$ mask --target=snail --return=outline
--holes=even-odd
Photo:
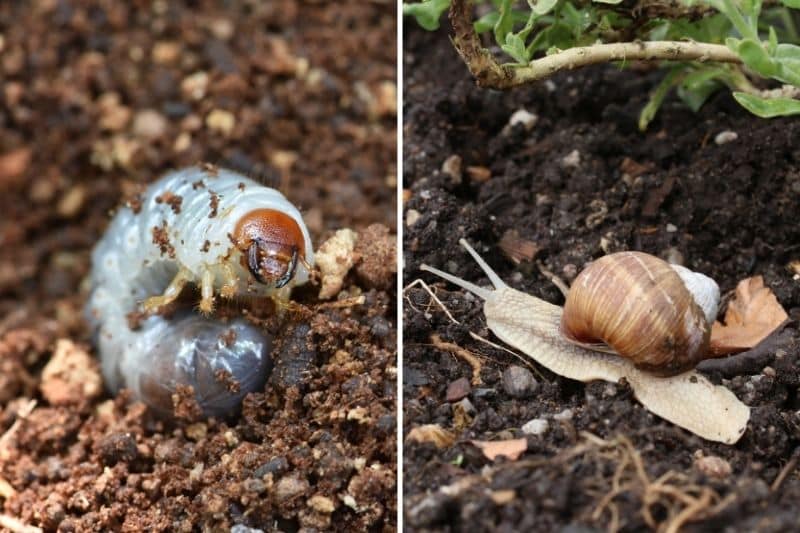
[[[567,295],[560,327],[562,333],[567,340],[591,349],[604,349],[601,341],[615,353],[632,361],[637,368],[661,375],[674,375],[689,369],[708,356],[711,325],[716,317],[720,297],[719,288],[711,278],[678,265],[672,265],[654,256],[640,252],[620,252],[604,256],[594,261],[578,275]]]
[[[624,378],[630,385],[636,397],[649,411],[706,439],[731,444],[737,442],[745,432],[750,411],[728,388],[714,385],[700,374],[690,369],[708,341],[708,324],[716,312],[719,291],[712,280],[681,268],[676,269],[656,258],[643,260],[643,254],[631,253],[616,258],[612,255],[596,261],[576,278],[564,309],[509,287],[499,277],[466,241],[461,238],[460,243],[481,267],[494,286],[494,290],[486,289],[427,265],[422,265],[420,269],[433,273],[483,299],[487,326],[499,339],[523,352],[556,374],[584,382],[600,379],[616,383]],[[675,327],[670,344],[692,348],[692,355],[673,353],[665,360],[663,355],[653,356],[646,347],[651,341],[652,331],[642,330],[639,321],[629,321],[631,312],[654,320],[653,332]],[[645,346],[630,358],[607,352],[617,347],[627,350],[627,345],[619,344],[615,334],[625,330]],[[688,292],[684,278],[701,287],[697,296],[681,311],[654,318],[665,302],[683,306]],[[642,277],[643,286],[626,295],[619,287],[620,282],[628,283],[630,278]],[[584,328],[597,320],[608,321],[601,329],[587,332]],[[657,305],[645,304],[639,311],[631,311],[648,298],[664,299]],[[608,274],[627,263],[631,272]],[[594,293],[599,290],[613,291],[603,298]],[[684,329],[697,327],[697,332],[687,334]],[[664,283],[672,286],[666,294]],[[655,366],[657,374],[647,369]],[[598,345],[596,341],[602,341],[608,345]]]
[[[171,172],[149,186],[137,204],[120,208],[92,253],[91,287],[85,313],[98,347],[105,382],[113,394],[124,387],[159,413],[172,413],[172,395],[179,385],[192,385],[197,402],[206,416],[223,416],[234,412],[244,395],[263,387],[272,365],[270,355],[271,336],[241,319],[224,323],[211,317],[218,293],[225,300],[247,295],[287,300],[293,287],[307,282],[314,259],[310,237],[299,210],[277,191],[233,172],[208,165]],[[181,311],[171,318],[162,316],[189,283],[200,287],[199,313]],[[130,324],[129,317],[138,317],[138,324]]]

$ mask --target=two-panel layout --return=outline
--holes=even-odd
[[[46,0],[0,3],[0,530],[25,533],[102,531],[375,532],[800,531],[800,121],[800,4],[794,1],[516,0],[177,1]]]

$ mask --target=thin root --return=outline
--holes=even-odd
[[[421,279],[416,279],[404,288],[403,293],[410,307],[416,311],[422,312],[414,306],[410,299],[406,294],[407,291],[418,285],[429,294],[431,298],[444,312],[451,321],[456,324],[460,324],[460,322],[454,318],[447,308],[438,298],[433,290]]]
[[[771,485],[770,490],[773,493],[780,489],[783,482],[796,467],[800,458],[800,447],[796,447],[789,460],[780,471]]]
[[[537,369],[535,365],[531,364],[530,358],[525,357],[505,347],[482,337],[471,331],[468,332],[473,339],[488,345],[492,347],[506,352],[518,359],[528,368],[534,371],[541,380],[546,381],[545,376]]]
[[[437,334],[432,334],[430,337],[431,342],[435,348],[449,352],[465,360],[472,368],[472,384],[475,386],[481,385],[482,381],[480,375],[482,368],[482,364],[479,358],[471,352],[453,343],[442,341],[441,337]]]
[[[541,273],[557,287],[560,291],[566,300],[569,293],[569,286],[559,277],[545,267],[541,261],[537,261],[537,266]]]
[[[435,303],[446,315],[452,323],[461,324],[458,320],[453,317],[449,310],[436,295],[433,289],[421,279],[416,279],[404,288],[403,292],[408,305],[417,312],[423,312],[417,308],[406,294],[407,291],[416,286],[419,286],[428,293],[431,298],[432,302],[427,305],[428,309]],[[506,352],[512,355],[521,361],[528,367],[532,369],[543,381],[545,379],[539,370],[530,364],[530,360],[505,347],[488,340],[469,330],[470,336],[474,339],[495,348]]]
[[[16,518],[5,514],[0,514],[0,527],[4,528],[14,533],[43,533],[41,528],[25,524]]]
[[[37,405],[37,401],[32,399],[18,410],[16,419],[12,425],[0,438],[0,461],[5,461],[9,459],[9,443],[19,428],[22,423],[31,413]]]
[[[333,301],[329,302],[324,302],[316,305],[316,309],[335,309],[352,307],[362,305],[365,303],[365,295],[359,295],[359,296],[347,298],[340,300]]]

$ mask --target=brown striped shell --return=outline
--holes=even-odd
[[[673,375],[692,368],[707,355],[711,327],[706,315],[673,266],[658,258],[641,252],[621,252],[608,255],[596,260],[578,275],[569,291],[561,321],[561,332],[567,340],[583,346],[598,348],[597,343],[604,343],[618,354],[631,360],[637,368],[661,375]],[[697,275],[708,280],[718,292],[715,282],[702,275]]]

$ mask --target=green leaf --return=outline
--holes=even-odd
[[[741,92],[734,92],[733,95],[739,104],[752,113],[762,118],[770,118],[780,116],[787,116],[800,114],[800,100],[788,98],[765,98]]]
[[[499,18],[499,13],[496,11],[491,11],[478,19],[473,23],[474,28],[477,33],[484,33],[493,29],[497,22]]]
[[[684,87],[690,90],[706,85],[710,81],[715,79],[720,80],[727,76],[728,72],[724,67],[705,66],[700,69],[693,72],[685,76],[681,84]]]
[[[781,3],[787,7],[796,9],[800,9],[800,0],[781,0]]]
[[[718,73],[713,71],[709,72],[700,71],[686,77],[683,82],[678,86],[677,93],[679,97],[693,112],[697,112],[703,105],[709,97],[722,87],[722,84],[714,78]]]
[[[488,31],[493,30],[498,21],[500,15],[498,11],[490,11],[481,17],[473,23],[476,33],[484,33]],[[531,15],[532,13],[518,10],[512,10],[511,14],[512,24],[522,23],[526,23]]]
[[[757,15],[757,11],[760,9],[760,3],[754,0],[740,0],[739,3],[742,9],[744,15]]]
[[[503,0],[500,2],[499,17],[494,27],[494,31],[495,41],[499,44],[505,43],[507,36],[513,29],[512,9],[511,8],[512,0]]]
[[[773,77],[782,82],[796,87],[800,87],[800,62],[785,60],[780,62],[779,67],[780,70],[778,74]]]
[[[403,14],[407,16],[413,16],[421,27],[429,31],[433,31],[439,28],[439,22],[442,14],[449,8],[450,0],[426,0],[422,2],[410,4],[403,3]]]
[[[778,44],[775,50],[774,58],[778,65],[780,71],[773,77],[785,83],[800,87],[800,46],[789,44]]]
[[[800,46],[792,44],[780,44],[776,46],[774,55],[775,59],[780,60],[791,60],[800,61]]]
[[[530,62],[530,57],[527,52],[525,44],[522,38],[517,34],[509,33],[506,38],[506,43],[501,46],[502,50],[511,56],[519,63],[524,64]]]
[[[645,131],[661,106],[670,89],[679,82],[683,74],[684,67],[679,67],[670,71],[651,94],[648,102],[640,113],[639,120],[639,130]]]
[[[778,44],[778,40],[776,31],[775,31],[774,27],[770,26],[769,30],[768,52],[771,56],[775,54]]]
[[[578,9],[569,3],[565,3],[561,9],[561,15],[564,21],[571,30],[574,37],[578,39],[582,36],[584,31],[590,27],[594,22],[596,12],[588,9]]]
[[[540,16],[548,13],[553,10],[559,0],[540,0],[536,1],[532,0],[528,0],[528,3],[531,9],[535,14]]]
[[[774,61],[762,44],[754,39],[746,38],[740,42],[736,51],[742,60],[747,66],[760,75],[767,78],[773,77],[781,71],[778,63]]]

